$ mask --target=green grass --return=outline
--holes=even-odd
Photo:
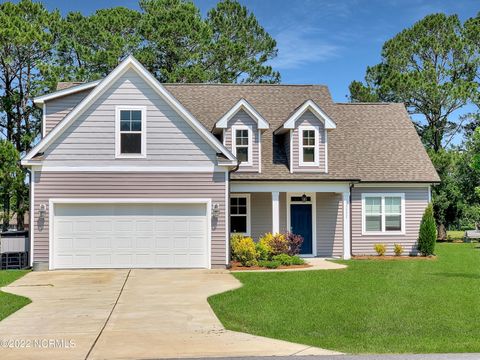
[[[20,296],[7,293],[0,291],[0,321],[21,308],[31,302],[31,300],[27,298]],[[5,286],[21,277],[25,275],[29,271],[21,270],[2,270],[0,273],[0,287]]]
[[[447,231],[447,239],[456,240],[463,240],[464,238],[465,232],[463,231]]]
[[[234,275],[244,284],[243,288],[210,297],[209,302],[224,325],[228,329],[350,353],[426,353],[449,352],[480,352],[480,249],[478,244],[463,244],[443,243],[436,246],[438,258],[431,260],[416,259],[401,261],[353,260],[344,262],[349,268],[340,270],[270,273],[238,273]]]

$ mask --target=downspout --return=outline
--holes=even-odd
[[[237,165],[232,169],[228,171],[228,190],[227,188],[228,194],[228,201],[226,205],[225,203],[225,207],[230,206],[229,204],[231,189],[231,182],[230,175],[231,173],[237,171],[239,168],[240,164],[241,163],[237,162]],[[227,245],[226,243],[228,254],[228,258],[230,261],[231,257],[230,237],[231,230],[230,232],[230,223],[229,219],[226,219],[226,223],[227,221],[228,223],[227,235],[228,233],[227,241]],[[227,268],[229,268],[230,264],[227,264]],[[230,215],[229,211],[228,214]]]
[[[350,183],[349,198],[350,196],[349,207],[350,207],[349,211],[350,213],[349,217],[350,227],[349,225],[350,231],[350,255],[352,258],[353,254],[353,245],[352,233],[353,235],[352,227],[353,223],[352,218],[352,189],[354,188],[354,184],[352,183]]]

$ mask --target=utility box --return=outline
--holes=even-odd
[[[0,253],[9,253],[13,252],[17,253],[22,252],[28,252],[30,247],[29,240],[28,231],[9,231],[7,232],[0,233]]]

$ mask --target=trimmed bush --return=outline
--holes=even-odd
[[[271,248],[267,246],[264,242],[260,242],[256,243],[256,248],[259,260],[264,260],[266,261],[271,260],[272,255],[271,252]]]
[[[242,240],[243,240],[244,236],[243,234],[232,234],[230,240],[230,244],[232,260],[236,261],[240,261],[239,260],[236,256],[234,249],[238,246],[238,242]]]
[[[275,269],[277,268],[282,264],[278,261],[268,260],[264,260],[259,262],[259,266],[264,267],[270,269]]]
[[[278,233],[274,234],[270,233],[267,233],[258,241],[268,250],[272,257],[273,256],[281,254],[287,254],[289,250],[289,245],[285,235]]]
[[[418,249],[420,253],[424,256],[429,256],[434,254],[437,232],[435,220],[433,214],[433,207],[431,203],[425,209],[420,226],[419,232],[418,243]]]
[[[258,254],[256,249],[256,245],[251,237],[243,237],[241,238],[236,238],[232,243],[232,254],[234,259],[238,261],[244,266],[251,267],[249,266],[254,266],[258,264],[257,260]]]
[[[396,256],[401,256],[404,250],[403,246],[400,244],[394,244],[394,252]]]
[[[375,244],[374,246],[374,250],[377,252],[378,256],[384,256],[386,252],[386,245],[384,244]]]
[[[294,234],[288,231],[285,235],[288,245],[288,255],[292,256],[297,255],[301,252],[300,251],[303,241],[303,237],[300,235]]]
[[[292,258],[290,255],[286,254],[280,254],[273,257],[273,261],[277,261],[279,262],[283,265],[288,266],[292,265]]]
[[[305,264],[305,260],[301,258],[298,256],[293,256],[291,257],[292,261],[292,265],[303,265]]]

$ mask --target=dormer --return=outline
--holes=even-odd
[[[238,171],[261,172],[261,142],[262,132],[269,128],[269,124],[251,104],[244,99],[240,99],[231,109],[215,123],[214,133],[220,136],[223,143],[236,157],[240,162]]]
[[[274,132],[275,135],[286,135],[290,172],[315,172],[328,173],[328,132],[336,127],[335,122],[312,100],[307,100],[285,121],[281,127]]]

